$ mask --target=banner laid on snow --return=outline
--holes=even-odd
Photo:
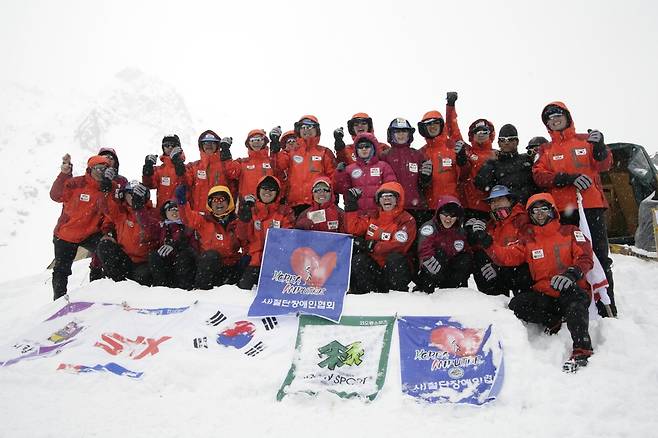
[[[342,314],[343,302],[349,283],[352,243],[351,237],[344,234],[272,228],[268,231],[258,285],[257,294],[249,310],[248,316],[273,316],[294,313],[315,315],[337,322]]]
[[[136,379],[144,377],[155,361],[161,366],[166,365],[167,361],[185,355],[189,356],[203,352],[208,355],[229,355],[246,360],[254,360],[283,349],[291,349],[297,326],[297,318],[293,316],[254,318],[247,318],[247,306],[234,306],[195,302],[189,306],[153,308],[132,307],[126,303],[119,304],[84,302],[72,302],[66,304],[58,311],[9,346],[0,349],[0,367],[10,366],[28,359],[46,358],[57,355],[54,369],[74,374],[105,373]]]
[[[485,329],[463,327],[459,322],[447,317],[425,317],[405,316],[398,319],[402,384],[403,392],[416,398],[430,402],[443,402],[481,405],[495,399],[502,386],[504,375],[503,351],[501,344],[492,334],[491,324]]]
[[[385,381],[394,317],[371,317],[343,316],[338,325],[323,319],[311,316],[300,316],[299,326],[293,363],[277,396],[277,401],[289,394],[300,393],[315,394],[319,392],[332,392],[343,398],[360,397],[374,400]]]

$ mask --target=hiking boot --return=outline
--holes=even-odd
[[[576,373],[579,369],[587,366],[589,357],[593,354],[593,350],[581,349],[574,349],[571,355],[570,359],[563,364],[563,371],[567,373]]]

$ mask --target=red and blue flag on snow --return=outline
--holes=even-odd
[[[464,327],[461,323],[448,317],[428,317],[406,316],[398,319],[402,384],[403,392],[416,398],[430,402],[442,402],[481,405],[495,399],[502,386],[504,375],[503,351],[501,344],[493,335],[491,324],[485,329]]]
[[[257,294],[248,312],[248,316],[271,316],[294,313],[314,315],[338,322],[342,313],[344,298],[349,286],[352,243],[351,237],[345,234],[272,228],[268,231],[258,285]]]

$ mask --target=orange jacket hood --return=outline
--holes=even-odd
[[[562,133],[567,134],[575,134],[575,128],[571,114],[568,108],[563,102],[559,101],[555,101],[548,104],[543,108],[541,113],[542,117],[542,121],[546,127],[553,140],[554,136],[558,136]],[[555,106],[561,108],[565,113],[567,117],[568,123],[567,127],[561,131],[553,131],[548,127],[547,123],[548,119],[543,116],[545,112],[550,106]]]
[[[263,148],[266,148],[269,143],[269,140],[264,129],[254,129],[249,132],[245,141],[245,146],[246,146],[248,150],[252,150],[249,144],[249,140],[253,137],[259,135],[264,137],[264,144]]]
[[[490,121],[481,118],[474,121],[469,127],[468,133],[469,143],[473,143],[474,132],[475,128],[479,126],[483,123],[486,124],[490,131],[489,136],[489,142],[493,143],[496,135],[494,125]]]
[[[403,211],[405,203],[405,195],[403,187],[397,182],[388,182],[381,185],[377,190],[375,194],[375,200],[377,201],[380,193],[385,192],[394,192],[398,194],[398,198],[395,209],[389,213],[398,213]],[[380,207],[378,201],[377,204],[378,208],[382,211]]]

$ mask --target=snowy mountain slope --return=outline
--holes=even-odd
[[[10,110],[0,117],[0,156],[11,158],[0,173],[0,225],[0,265],[13,267],[3,272],[5,280],[38,272],[52,260],[52,231],[62,207],[49,199],[49,190],[59,170],[62,155],[71,153],[75,176],[84,173],[86,159],[103,147],[112,147],[117,150],[121,164],[120,173],[131,179],[141,178],[141,168],[145,154],[161,152],[161,138],[167,133],[177,133],[184,144],[196,143],[193,121],[181,96],[170,86],[137,70],[125,69],[117,74],[111,82],[93,98],[72,93],[66,94],[25,87],[14,83],[0,86],[0,96]]]
[[[347,296],[344,315],[452,315],[475,327],[493,323],[504,344],[506,369],[505,382],[499,399],[482,408],[441,405],[422,405],[402,396],[400,388],[397,330],[394,335],[386,384],[374,403],[346,400],[324,394],[316,399],[294,395],[277,404],[274,397],[291,363],[294,337],[288,348],[268,356],[266,361],[250,361],[234,356],[163,351],[157,366],[139,382],[107,374],[74,375],[55,371],[58,364],[66,360],[66,352],[51,358],[28,361],[0,369],[3,436],[57,437],[154,436],[170,437],[243,434],[249,436],[305,436],[330,437],[339,434],[374,435],[383,437],[440,434],[468,436],[543,437],[567,436],[592,437],[653,436],[658,425],[654,410],[658,400],[658,368],[652,346],[658,334],[658,323],[654,315],[658,305],[654,282],[658,272],[658,264],[623,256],[614,256],[618,302],[622,313],[619,319],[595,320],[590,326],[596,352],[588,368],[575,375],[562,374],[559,366],[570,351],[570,338],[565,328],[556,336],[548,337],[537,327],[520,323],[506,307],[507,298],[486,296],[470,289],[440,291],[432,295],[396,292],[384,295]],[[77,262],[71,280],[71,300],[94,300],[152,307],[188,305],[196,300],[247,307],[255,295],[227,285],[204,293],[141,287],[131,282],[116,283],[106,280],[87,285],[85,262]],[[7,315],[0,323],[0,344],[5,345],[61,307],[62,302],[48,303],[51,292],[45,273],[1,285],[0,305]]]

